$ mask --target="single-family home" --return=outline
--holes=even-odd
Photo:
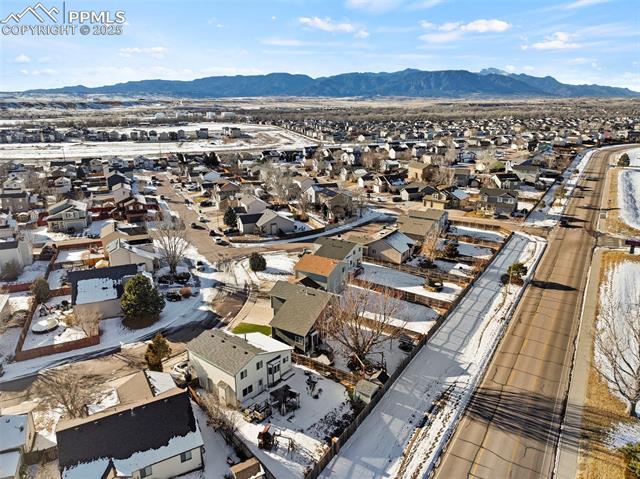
[[[312,354],[319,347],[320,339],[317,324],[335,296],[320,290],[300,284],[295,284],[282,281],[277,281],[269,294],[274,316],[270,324],[273,337],[294,347],[296,351],[308,355]]]
[[[106,318],[118,316],[122,313],[120,298],[124,291],[124,285],[127,279],[138,273],[138,267],[135,263],[126,265],[70,271],[66,275],[71,287],[71,300],[74,310],[78,315],[85,314],[89,316],[94,315],[100,318]]]
[[[295,231],[295,221],[272,210],[265,210],[255,224],[256,229],[262,234],[265,235],[275,236],[290,233]]]
[[[100,238],[103,248],[117,239],[121,239],[132,245],[144,248],[153,252],[153,246],[152,239],[148,232],[146,226],[138,224],[132,224],[124,222],[109,221],[100,229]]]
[[[478,209],[495,213],[496,214],[511,214],[517,207],[518,199],[518,195],[516,191],[496,188],[482,188],[480,191],[479,201],[477,205]]]
[[[429,167],[429,165],[423,162],[415,161],[410,161],[408,165],[408,180],[410,181],[421,182],[425,180],[426,173]]]
[[[250,333],[238,335],[217,329],[213,329],[204,332],[187,344],[189,363],[198,378],[200,385],[208,391],[216,393],[220,401],[224,404],[235,406],[245,403],[266,389],[276,384],[291,368],[291,353],[294,348],[262,333]]]
[[[341,261],[313,254],[304,254],[294,267],[295,275],[298,280],[304,280],[308,282],[304,284],[314,284],[328,292],[335,293],[341,292],[344,288],[349,269],[347,265]],[[308,283],[309,280],[314,283]]]
[[[497,188],[502,189],[516,189],[521,185],[521,181],[517,174],[513,173],[498,173],[491,176],[491,181]]]
[[[30,196],[27,191],[22,191],[2,190],[0,193],[0,206],[2,209],[9,210],[13,213],[20,213],[28,211],[30,208],[30,201],[29,203]]]
[[[395,264],[401,264],[408,260],[412,254],[416,243],[413,239],[397,230],[390,229],[381,231],[372,237],[352,237],[353,240],[362,242],[364,250],[365,256],[381,261],[389,262]]]
[[[106,250],[106,254],[108,258],[110,266],[117,266],[133,264],[138,266],[138,269],[152,273],[159,267],[159,255],[156,253],[135,245],[130,244],[125,240],[118,238],[107,245]]]
[[[189,394],[186,390],[173,388],[152,398],[115,406],[87,417],[58,422],[56,429],[56,438],[58,446],[58,462],[62,479],[106,478],[167,479],[202,469],[203,465],[203,440],[199,425],[195,418]]]
[[[33,263],[33,251],[31,243],[22,239],[6,238],[2,238],[0,241],[0,276],[4,271],[8,264],[15,264],[21,269]]]
[[[326,237],[320,237],[314,242],[318,247],[314,254],[323,257],[336,260],[345,263],[348,269],[353,269],[361,264],[363,256],[363,249],[361,244],[349,240]]]
[[[444,211],[435,209],[417,210],[409,210],[406,214],[402,215],[398,218],[398,230],[410,238],[417,241],[422,241],[431,231],[442,231],[446,229],[448,218],[448,214]]]
[[[49,231],[62,232],[73,231],[77,232],[82,231],[87,227],[91,220],[87,210],[87,203],[69,199],[65,199],[51,206],[48,211],[48,215],[46,219]]]

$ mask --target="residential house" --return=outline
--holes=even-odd
[[[253,234],[257,232],[257,228],[256,224],[263,215],[263,213],[259,213],[255,214],[237,214],[237,227],[241,235],[242,234]]]
[[[335,190],[326,188],[319,192],[317,196],[318,203],[325,214],[326,218],[330,221],[338,221],[350,217],[353,212],[353,202],[351,197],[344,193]]]
[[[275,236],[280,236],[284,234],[290,233],[295,231],[295,222],[291,219],[280,214],[272,210],[265,210],[264,212],[256,222],[255,225],[257,231],[264,235]]]
[[[511,214],[517,207],[518,199],[518,195],[516,191],[504,189],[492,188],[482,188],[480,191],[480,198],[477,205],[478,209],[499,214]]]
[[[152,196],[146,196],[137,194],[118,203],[112,212],[113,218],[117,220],[125,220],[132,223],[143,223],[147,221],[157,221],[162,219],[162,215],[160,211],[160,207],[156,197]]]
[[[243,208],[247,214],[255,214],[262,213],[268,208],[269,204],[253,195],[249,194],[241,194],[236,197],[237,205]]]
[[[210,392],[215,392],[222,403],[232,406],[237,406],[248,401],[276,383],[291,369],[291,353],[294,348],[262,333],[251,333],[237,335],[218,329],[212,329],[204,332],[187,344],[189,363],[196,373],[201,386]]]
[[[33,249],[30,243],[19,237],[4,238],[0,239],[0,272],[4,271],[5,267],[10,263],[15,264],[21,269],[33,263]]]
[[[497,188],[502,189],[517,189],[521,185],[521,181],[517,174],[513,173],[498,173],[491,176],[491,181]]]
[[[29,201],[30,197],[28,192],[24,191],[2,190],[0,193],[0,207],[5,210],[9,210],[13,213],[21,213],[29,211],[30,207],[30,203]]]
[[[426,173],[429,167],[429,165],[425,163],[417,161],[410,161],[408,165],[408,181],[422,182],[425,178]]]
[[[87,417],[58,422],[56,429],[56,438],[58,446],[58,462],[62,479],[108,478],[167,479],[202,469],[203,465],[203,439],[193,411],[189,393],[185,390],[173,388],[152,398],[115,406]]]
[[[0,479],[10,479],[21,477],[21,469],[24,462],[24,455],[30,452],[34,444],[36,432],[32,415],[30,412],[26,414],[12,415],[4,415],[0,416],[0,451]]]
[[[361,244],[349,240],[326,237],[319,237],[314,244],[319,246],[314,255],[336,260],[346,264],[348,269],[353,269],[361,264],[363,256],[363,249]]]
[[[535,184],[540,178],[541,173],[542,169],[538,165],[521,164],[519,165],[515,165],[511,168],[513,172],[517,175],[522,182],[530,184]]]
[[[146,249],[154,252],[152,239],[145,225],[136,225],[123,222],[109,221],[101,228],[100,235],[100,240],[104,249],[111,243],[117,239],[121,239],[132,245]]]
[[[294,284],[283,281],[278,281],[269,293],[274,316],[270,324],[273,337],[292,346],[300,353],[309,355],[317,350],[320,340],[317,324],[335,296],[320,290],[300,284]]]
[[[436,231],[445,231],[448,221],[448,215],[445,211],[434,209],[428,209],[426,210],[409,210],[406,214],[402,215],[398,218],[398,230],[410,238],[417,241],[421,241],[430,233]]]
[[[135,245],[132,245],[119,237],[107,245],[106,250],[106,254],[108,258],[110,266],[119,266],[132,264],[137,265],[139,270],[141,270],[152,273],[159,268],[159,255],[156,253]]]
[[[381,231],[373,237],[351,237],[355,241],[360,241],[364,248],[364,254],[368,257],[381,261],[389,262],[395,264],[401,264],[408,260],[413,253],[416,242],[408,236],[397,230],[388,229]]]
[[[65,199],[51,206],[48,211],[48,215],[46,219],[49,231],[62,232],[72,231],[79,232],[83,231],[87,227],[91,220],[87,210],[87,203],[69,199]]]
[[[295,275],[298,280],[304,279],[313,282],[308,284],[314,284],[328,292],[337,293],[341,292],[344,288],[347,274],[349,269],[346,264],[338,260],[321,256],[314,254],[305,254],[294,267]]]
[[[122,314],[120,299],[124,291],[124,285],[127,279],[138,273],[138,266],[134,263],[125,265],[70,271],[66,275],[71,287],[71,304],[78,315],[84,314],[89,316],[94,315],[100,318],[106,318],[118,316]]]
[[[418,182],[413,182],[401,188],[400,195],[403,201],[422,201],[426,195],[431,195],[437,192],[436,189],[424,183]]]

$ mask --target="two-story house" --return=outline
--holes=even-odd
[[[46,218],[49,231],[62,232],[72,231],[77,232],[83,231],[91,221],[90,215],[87,210],[87,204],[83,202],[69,199],[65,199],[51,206],[48,211],[49,215]]]
[[[216,392],[220,401],[224,404],[235,406],[245,403],[266,389],[279,382],[283,376],[291,369],[291,353],[294,348],[262,333],[251,333],[237,335],[221,330],[213,329],[204,332],[187,344],[189,363],[196,373],[201,386],[211,392]]]

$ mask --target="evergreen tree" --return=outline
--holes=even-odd
[[[447,243],[443,251],[444,256],[447,258],[455,258],[460,255],[459,254],[458,248],[456,244],[454,243]]]
[[[171,349],[166,339],[158,332],[154,337],[151,343],[148,344],[145,357],[149,370],[163,372],[162,360],[169,357]]]
[[[264,257],[260,254],[255,252],[251,254],[249,261],[249,265],[252,271],[257,272],[266,270],[266,261]]]
[[[225,225],[230,226],[228,227],[233,227],[237,226],[237,215],[235,211],[231,208],[228,208],[225,212],[223,220],[224,220]]]
[[[137,274],[126,283],[124,292],[121,298],[121,305],[126,319],[132,320],[147,318],[157,319],[165,304],[165,300],[147,277],[141,274]]]
[[[528,268],[523,264],[519,262],[516,262],[511,265],[508,269],[508,271],[507,271],[509,275],[514,277],[521,278],[527,274]]]

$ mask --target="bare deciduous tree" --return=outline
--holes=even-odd
[[[67,316],[66,324],[70,326],[78,326],[86,335],[88,337],[98,334],[99,330],[99,323],[102,318],[100,314],[96,312],[79,312],[75,311],[72,315]]]
[[[364,288],[350,287],[344,291],[340,298],[333,301],[319,320],[319,329],[324,335],[340,344],[349,355],[354,354],[363,362],[369,353],[373,351],[375,347],[393,339],[398,334],[398,330],[389,326],[403,327],[403,324],[398,324],[397,318],[402,308],[402,303],[399,299],[399,294],[393,290],[385,288],[380,292],[371,291],[371,288]]]
[[[13,259],[3,264],[0,270],[0,279],[7,281],[14,281],[22,274],[23,268],[17,260]]]
[[[80,375],[73,372],[68,368],[58,369],[50,370],[40,375],[34,385],[34,393],[49,407],[58,407],[62,408],[67,416],[71,418],[85,417],[87,413],[85,406],[94,402],[99,397],[101,393],[97,387],[99,383],[98,379],[84,375]]]
[[[436,259],[438,251],[439,239],[443,232],[443,228],[434,224],[434,226],[428,230],[423,239],[421,247],[421,253],[429,262],[433,262]]]
[[[169,218],[159,224],[153,231],[154,240],[158,243],[158,249],[161,256],[166,262],[170,269],[171,274],[175,275],[177,271],[177,267],[182,259],[189,245],[187,238],[187,232],[186,225],[181,220],[173,218]]]
[[[595,346],[596,366],[599,373],[613,391],[624,399],[628,405],[628,413],[634,417],[638,416],[636,409],[640,400],[640,291],[636,292],[635,296],[622,299],[619,294],[610,283],[603,287],[599,314],[596,329]]]
[[[232,441],[238,430],[238,424],[239,420],[237,415],[230,409],[222,405],[215,394],[211,393],[207,393],[202,396],[202,403],[208,418],[208,424],[215,430],[220,433],[227,444],[232,444]]]
[[[273,163],[266,164],[264,169],[265,179],[265,183],[269,192],[284,204],[290,199],[294,185],[290,176],[287,171],[284,171]]]

